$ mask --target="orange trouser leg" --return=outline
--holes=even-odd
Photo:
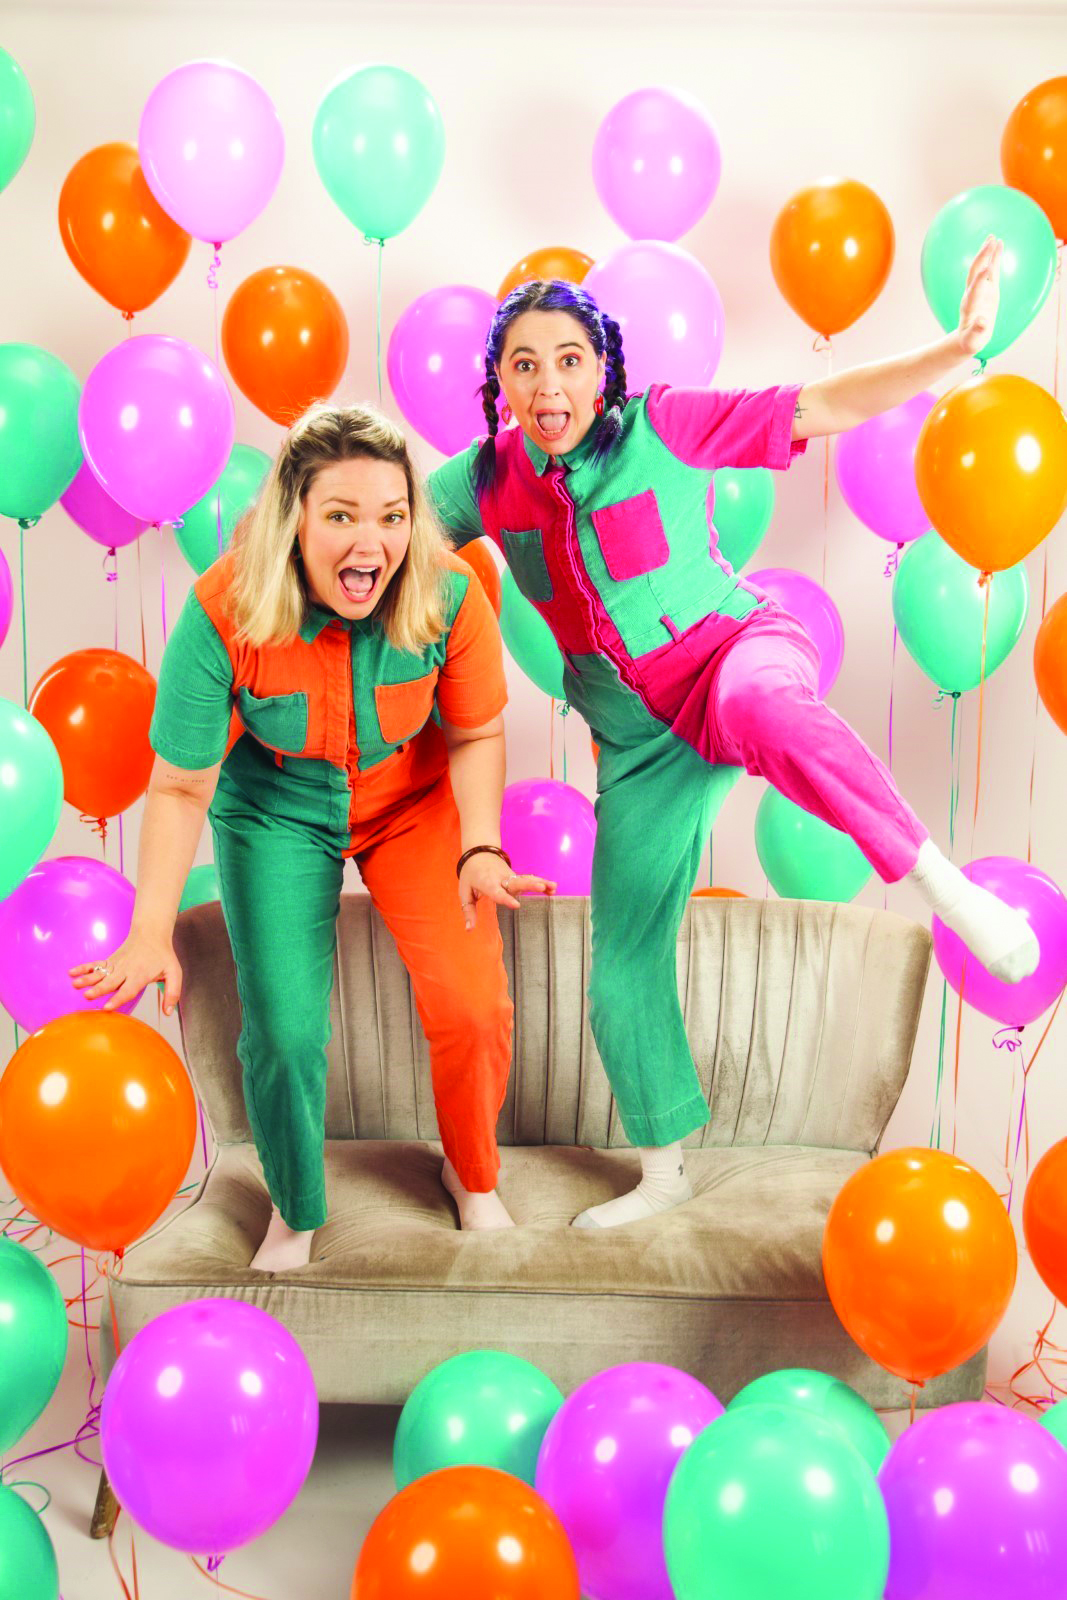
[[[428,1041],[437,1118],[443,1146],[463,1185],[472,1192],[487,1192],[495,1188],[499,1167],[495,1128],[505,1093],[510,1062],[513,1008],[509,996],[495,905],[480,901],[476,929],[466,931],[460,906],[455,866],[460,853],[460,826],[447,776],[424,796],[410,803],[356,857],[364,882],[393,937],[412,980],[419,1015]]]

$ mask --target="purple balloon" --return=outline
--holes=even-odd
[[[555,882],[560,895],[589,895],[596,828],[594,808],[586,797],[569,785],[552,780],[526,780],[509,785],[504,792],[501,819],[502,843],[516,874],[532,874]]]
[[[61,497],[61,504],[75,523],[96,542],[108,548],[118,548],[128,545],[138,538],[148,524],[133,517],[108,494],[87,464],[83,462],[70,486]]]
[[[310,1367],[297,1341],[272,1316],[241,1300],[208,1298],[187,1302],[156,1317],[132,1338],[120,1355],[106,1386],[101,1417],[101,1445],[106,1472],[122,1505],[139,1525],[167,1546],[193,1554],[220,1556],[259,1536],[282,1516],[304,1483],[314,1455],[318,1426],[318,1401]]]
[[[722,355],[725,316],[722,302],[714,282],[697,259],[677,245],[651,240],[626,243],[591,269],[582,285],[605,313],[619,322],[622,331],[629,392],[638,394],[657,382],[678,386],[707,387],[713,378]]]
[[[601,202],[620,227],[633,239],[675,240],[699,222],[716,193],[721,175],[721,153],[717,133],[706,111],[692,95],[651,86],[633,92],[617,103],[601,123],[593,148],[593,178]]]
[[[844,649],[843,626],[839,611],[829,594],[817,583],[793,569],[771,568],[745,575],[744,584],[760,591],[778,603],[799,621],[819,652],[820,664],[817,693],[822,700],[832,687],[840,671]]]
[[[695,1437],[723,1414],[723,1406],[700,1381],[668,1365],[636,1362],[611,1368],[586,1381],[567,1399],[549,1425],[539,1456],[535,1488],[560,1518],[576,1555],[582,1591],[598,1600],[675,1600],[663,1553],[662,1522],[667,1490],[674,1468]]]
[[[103,962],[124,942],[130,930],[136,892],[129,880],[102,861],[72,855],[39,862],[13,892],[0,902],[0,1004],[26,1032],[33,1032],[55,1018],[74,1012],[101,1009],[108,996],[90,1002],[72,983],[68,969],[84,962]],[[119,1008],[128,1013],[135,1008],[141,994]]]
[[[935,916],[932,923],[934,954],[945,978],[958,994],[963,981],[963,999],[981,1013],[1007,1026],[1022,1027],[1036,1020],[1055,1002],[1067,981],[1067,899],[1052,879],[1030,863],[1008,856],[992,856],[978,859],[963,868],[965,876],[1026,916],[1040,947],[1039,965],[1032,975],[1013,985],[996,979],[967,950],[962,941]]]
[[[399,318],[390,337],[387,359],[389,381],[398,405],[406,420],[436,449],[450,456],[466,448],[474,437],[486,431],[479,387],[485,380],[485,344],[497,303],[487,292],[462,284],[434,289],[416,299]]]
[[[137,520],[154,524],[176,520],[210,489],[228,461],[235,434],[235,409],[222,374],[202,352],[179,338],[147,335],[129,339],[107,353],[91,372],[83,390],[79,411],[79,432],[86,460],[105,491]]]
[[[4,643],[12,620],[14,599],[14,593],[10,569],[2,551],[0,551],[0,647]]]
[[[167,214],[194,237],[218,245],[240,233],[265,208],[277,185],[284,159],[284,133],[272,100],[254,78],[234,65],[218,60],[193,61],[169,73],[152,91],[141,115],[138,143],[139,157],[148,186]]]
[[[895,1442],[878,1476],[890,1523],[891,1559],[885,1600],[1063,1600],[1067,1587],[1067,1450],[1038,1423],[1008,1408],[978,1403],[949,1405],[920,1419]]]
[[[835,473],[843,496],[853,514],[878,536],[896,545],[910,542],[929,530],[930,520],[922,506],[915,483],[914,452],[923,423],[936,402],[936,396],[926,390],[903,403],[841,434],[834,453]]]

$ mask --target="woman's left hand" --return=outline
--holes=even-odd
[[[459,895],[467,932],[476,926],[477,902],[483,899],[518,910],[521,904],[515,895],[525,892],[552,894],[556,887],[555,883],[536,876],[516,874],[503,859],[486,851],[471,857],[463,866],[459,880]]]
[[[972,261],[961,303],[957,336],[963,354],[974,355],[990,341],[998,310],[1000,270],[1004,246],[1003,241],[990,235]]]

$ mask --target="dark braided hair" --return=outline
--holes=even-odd
[[[495,439],[499,426],[498,400],[501,392],[497,368],[510,324],[528,311],[565,311],[583,328],[597,356],[605,358],[604,414],[592,456],[598,461],[613,448],[621,433],[626,394],[626,376],[620,325],[601,311],[594,300],[582,287],[563,280],[535,280],[516,287],[498,306],[488,333],[485,358],[486,377],[481,392],[489,437],[480,449],[476,464],[476,490],[480,498],[492,483],[495,471]]]

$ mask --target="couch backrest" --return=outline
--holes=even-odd
[[[712,1122],[686,1142],[707,1145],[800,1144],[870,1151],[876,1148],[906,1080],[932,948],[927,930],[894,914],[848,905],[779,900],[698,898],[691,901],[678,938],[678,981],[690,1044],[713,1111]],[[586,997],[590,943],[587,899],[530,899],[519,913],[501,912],[505,957],[516,1013],[513,1068],[499,1126],[501,1144],[626,1144],[590,1030]],[[391,938],[364,893],[342,895],[329,1051],[326,1132],[329,1138],[437,1138],[427,1050],[406,973]],[[249,1140],[236,1048],[240,1019],[233,962],[220,907],[212,902],[179,917],[174,942],[185,973],[181,1017],[188,1064],[220,1143]]]

